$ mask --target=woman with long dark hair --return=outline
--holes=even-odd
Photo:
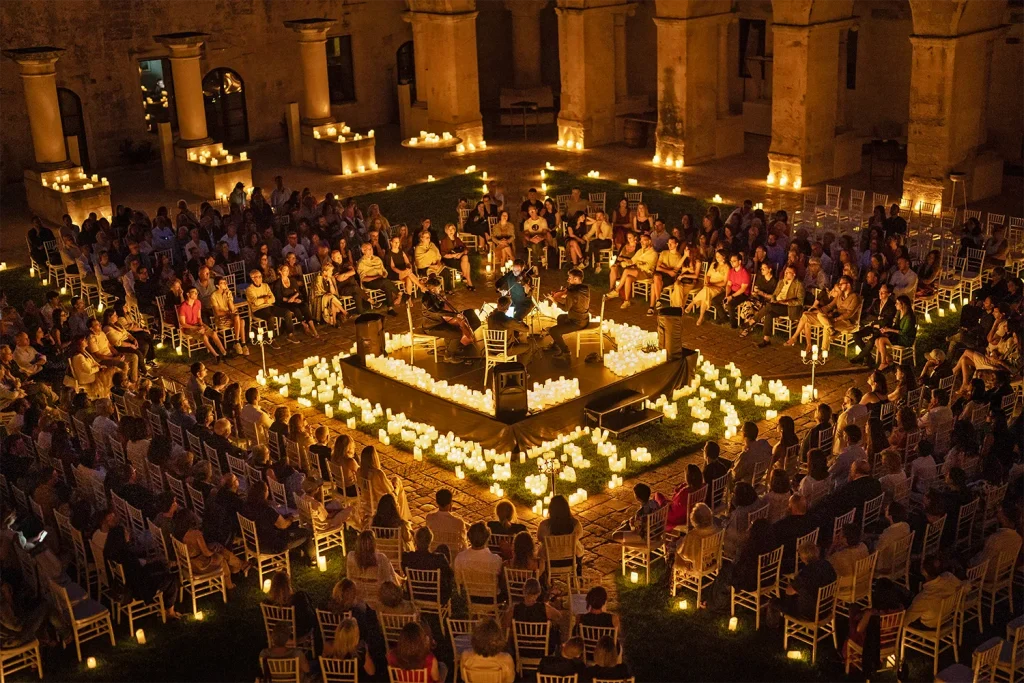
[[[572,536],[575,549],[575,562],[577,575],[582,573],[582,561],[584,550],[581,540],[582,534],[582,527],[579,521],[573,517],[567,499],[561,495],[554,495],[550,502],[548,518],[542,521],[538,527],[537,536],[538,541],[543,544],[545,539],[550,536]],[[559,561],[554,561],[551,566],[556,566],[566,563]]]

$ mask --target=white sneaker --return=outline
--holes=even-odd
[[[626,300],[621,304],[620,309],[626,309],[630,307],[631,305],[631,301]]]
[[[614,299],[619,297],[619,294],[617,290],[611,290],[606,296],[606,298],[610,299]]]

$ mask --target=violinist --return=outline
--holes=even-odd
[[[522,321],[534,309],[534,304],[530,294],[531,288],[530,271],[525,271],[525,263],[523,259],[518,258],[513,261],[513,268],[496,281],[496,288],[499,294],[510,297],[513,313],[512,317],[516,320]]]
[[[572,268],[568,273],[568,285],[563,289],[552,293],[550,297],[555,303],[565,308],[566,313],[559,315],[554,326],[547,330],[553,341],[552,347],[555,359],[566,358],[571,354],[563,338],[564,334],[585,329],[589,325],[590,317],[590,297],[589,286],[583,283],[583,271],[577,268]]]
[[[489,329],[500,330],[505,330],[508,336],[508,343],[507,348],[509,356],[515,356],[524,366],[528,366],[537,350],[537,342],[530,337],[530,328],[524,323],[509,316],[508,312],[511,305],[511,300],[509,296],[500,296],[497,301],[496,309],[491,312],[487,319],[487,325]]]
[[[423,321],[424,333],[443,338],[447,341],[443,362],[455,364],[463,362],[456,355],[463,352],[472,345],[472,334],[468,335],[470,338],[466,344],[466,333],[467,323],[458,316],[462,315],[441,295],[441,279],[435,274],[430,274],[423,283],[425,290],[422,297],[423,309]]]

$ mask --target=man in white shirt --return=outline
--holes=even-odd
[[[275,213],[280,213],[284,204],[287,202],[291,195],[291,190],[284,185],[282,176],[276,176],[275,179],[276,186],[270,196],[270,204]]]
[[[766,469],[772,455],[772,449],[767,440],[757,438],[759,433],[756,423],[749,421],[743,424],[743,434],[745,441],[745,447],[738,457],[733,466],[734,482],[744,481],[750,482],[754,474],[755,465],[763,464]]]
[[[259,407],[259,390],[255,387],[251,387],[245,391],[245,405],[241,408],[240,415],[243,421],[254,424],[261,441],[265,441],[266,431],[273,423],[273,419],[268,414]]]
[[[435,495],[435,501],[439,509],[435,512],[430,513],[425,516],[425,524],[430,530],[434,536],[436,543],[448,544],[451,555],[455,555],[466,547],[465,539],[467,526],[464,520],[451,512],[453,495],[448,488],[440,488]],[[457,546],[451,546],[458,539]]]
[[[389,279],[382,259],[374,254],[372,243],[366,242],[361,245],[362,255],[357,264],[356,269],[363,289],[373,289],[382,291],[385,295],[388,315],[397,316],[394,306],[401,302],[402,295],[397,288],[395,282]]]
[[[829,473],[837,488],[844,486],[849,480],[850,473],[852,464],[859,460],[867,460],[867,453],[861,444],[862,432],[860,428],[854,425],[849,425],[844,429],[843,437],[848,445],[833,461],[829,469]]]
[[[947,390],[934,390],[927,411],[918,421],[918,426],[925,430],[925,437],[935,445],[936,435],[952,430],[953,420],[953,413],[947,404],[949,397]]]
[[[905,256],[900,256],[897,260],[897,269],[890,274],[888,283],[894,297],[899,297],[905,295],[913,299],[916,293],[918,278],[917,274],[911,269],[909,260]]]
[[[15,347],[13,353],[14,361],[26,376],[30,377],[43,370],[47,360],[45,355],[39,353],[35,348],[31,346],[27,332],[19,332],[15,338]]]
[[[922,563],[922,570],[925,580],[920,590],[913,600],[904,617],[904,623],[915,628],[934,629],[941,614],[942,601],[954,596],[962,582],[951,573],[944,570],[943,561],[938,557],[932,556],[925,559]]]
[[[477,522],[470,527],[467,534],[471,547],[459,553],[454,559],[453,567],[457,583],[461,585],[464,581],[466,572],[492,574],[497,578],[502,572],[503,562],[500,555],[490,551],[488,547],[490,532],[486,525],[482,522]]]
[[[998,529],[986,538],[983,549],[971,560],[971,565],[975,566],[985,561],[989,562],[986,574],[985,580],[990,581],[994,579],[1000,556],[1007,555],[1015,559],[1021,550],[1022,538],[1014,528],[1013,521],[1005,505],[1000,505],[997,509]]]
[[[920,441],[918,449],[918,457],[911,461],[909,467],[909,476],[913,481],[913,492],[922,495],[927,492],[932,481],[937,475],[937,466],[933,456],[934,446],[930,441]]]
[[[833,453],[838,455],[847,445],[844,432],[846,426],[855,425],[861,429],[862,433],[866,428],[869,414],[868,407],[860,403],[863,393],[858,387],[852,387],[844,394],[843,405],[844,410],[837,417],[836,432],[837,437],[833,441]]]
[[[906,521],[907,513],[905,507],[897,501],[891,501],[886,511],[886,518],[889,524],[878,537],[874,549],[878,554],[875,573],[877,577],[884,577],[903,568],[895,566],[895,559],[893,554],[896,544],[908,537],[911,532],[910,526]]]
[[[282,306],[276,305],[276,298],[271,289],[263,280],[263,273],[257,269],[253,269],[250,273],[251,285],[246,288],[245,295],[251,315],[266,322],[269,329],[273,329],[277,317],[282,318],[282,327],[286,335],[286,339],[292,343],[300,343],[294,336],[294,323],[292,311]]]
[[[308,257],[308,253],[304,245],[300,243],[297,231],[293,230],[287,234],[287,243],[282,249],[282,255],[286,256],[290,253],[295,253],[300,262],[306,260]]]
[[[835,571],[839,581],[838,595],[849,602],[853,597],[856,563],[869,556],[866,545],[861,541],[861,525],[857,523],[850,523],[843,526],[838,538],[834,540],[833,546],[834,550],[827,559]]]

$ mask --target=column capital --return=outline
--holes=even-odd
[[[538,17],[546,5],[546,0],[504,0],[504,5],[511,13],[514,17],[531,18]]]
[[[20,75],[25,76],[52,75],[56,73],[55,65],[64,50],[53,46],[37,46],[26,48],[8,49],[2,51],[3,55],[18,63],[20,67]]]
[[[772,31],[776,34],[785,34],[781,37],[792,36],[808,36],[822,31],[847,29],[859,24],[859,17],[854,16],[845,18],[814,23],[808,24],[784,24],[780,23],[772,24]]]
[[[201,56],[201,49],[202,45],[210,34],[199,32],[178,32],[176,33],[162,34],[153,36],[155,41],[165,46],[170,50],[172,58],[197,58]]]
[[[951,46],[964,41],[974,39],[986,39],[990,40],[997,39],[1008,31],[1010,27],[1008,24],[1000,26],[952,36],[930,35],[922,35],[914,34],[910,35],[910,39],[912,46],[930,47],[944,47]]]
[[[331,18],[306,18],[304,19],[288,20],[283,22],[286,27],[296,32],[299,36],[300,42],[317,42],[326,40],[326,34],[337,21]]]
[[[664,17],[656,16],[652,19],[656,26],[668,28],[670,27],[690,25],[718,25],[723,24],[727,25],[737,20],[737,14],[733,11],[720,13],[688,17]]]
[[[636,8],[636,4],[623,2],[614,2],[606,4],[594,5],[589,4],[586,0],[582,2],[577,2],[573,0],[567,0],[564,5],[562,0],[559,1],[555,8],[556,15],[582,15],[586,12],[598,12],[603,11],[612,13],[617,16],[631,16],[635,14]]]
[[[444,13],[407,10],[402,15],[404,21],[411,23],[421,22],[426,23],[447,23],[451,24],[468,21],[474,21],[479,13],[478,11],[451,13]]]

